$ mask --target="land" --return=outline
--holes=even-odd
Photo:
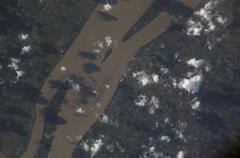
[[[202,35],[189,35],[189,19],[202,22],[203,17],[197,17],[195,11],[203,7],[209,1],[189,0],[106,0],[70,0],[66,1],[58,0],[34,2],[30,0],[10,1],[5,0],[0,3],[0,20],[3,25],[0,26],[0,86],[0,157],[13,158],[19,157],[26,158],[36,158],[97,157],[101,158],[110,157],[118,158],[127,157],[178,157],[182,156],[189,157],[239,157],[238,151],[238,139],[239,107],[239,45],[240,5],[237,0],[224,1],[218,0],[219,4],[212,12],[217,18],[209,23],[206,19],[201,25]],[[188,89],[191,85],[183,85],[183,81],[189,80],[195,76],[200,76],[201,82],[194,92]],[[216,30],[207,32],[208,27],[218,21],[225,24],[211,27]],[[108,11],[103,9],[107,2],[113,7]],[[31,46],[29,51],[22,53],[24,46]],[[194,65],[189,65],[187,61],[192,61]],[[10,66],[15,61],[16,66]],[[24,40],[23,34],[28,36]],[[195,23],[195,28],[200,24]]]
[[[178,21],[188,14],[190,14],[192,10],[200,4],[199,1],[179,1],[177,7],[190,8],[180,15],[175,15],[171,11],[164,11],[148,25],[126,42],[122,42],[122,37],[130,28],[142,15],[151,3],[151,1],[144,0],[140,1],[133,0],[131,1],[119,1],[108,14],[118,20],[109,21],[111,22],[102,19],[102,14],[100,14],[103,5],[99,5],[87,22],[78,37],[54,69],[42,88],[41,93],[41,97],[43,98],[49,103],[55,95],[58,90],[52,86],[51,81],[61,81],[59,82],[69,81],[74,84],[79,83],[81,84],[79,92],[73,88],[68,90],[64,98],[64,102],[60,107],[58,114],[58,116],[64,119],[65,124],[58,124],[49,139],[52,139],[52,143],[46,145],[42,144],[41,140],[45,137],[44,132],[46,128],[46,121],[42,111],[48,104],[37,104],[37,116],[32,136],[28,150],[23,157],[32,157],[37,150],[38,146],[35,142],[40,141],[40,150],[36,153],[43,153],[41,152],[47,145],[47,150],[51,149],[47,155],[47,157],[71,157],[73,151],[76,145],[73,141],[79,141],[80,138],[69,142],[69,138],[75,138],[84,135],[104,111],[112,97],[122,76],[126,65],[131,58],[138,49],[147,43],[169,28],[172,23]],[[95,42],[103,40],[107,36],[111,36],[115,44],[111,47],[112,51],[111,54],[105,62],[101,64],[99,60],[89,62],[89,59],[81,58],[78,55],[84,52],[93,52]],[[84,108],[85,114],[82,116],[76,115],[76,110],[80,107]],[[123,9],[132,10],[135,8],[131,15],[127,12],[122,12]],[[92,91],[89,98],[83,98],[85,97],[89,97],[83,94],[87,91]],[[106,48],[101,50],[101,55],[108,51]],[[83,68],[91,65],[92,69],[87,70]],[[65,66],[66,70],[61,71],[61,67]],[[84,89],[81,92],[81,87],[88,87],[88,89]],[[93,93],[94,90],[96,94]]]
[[[239,1],[223,1],[215,10],[222,15],[228,18],[228,24],[224,27],[218,27],[214,32],[197,36],[190,36],[186,34],[187,22],[190,18],[197,18],[191,15],[178,23],[181,27],[170,28],[145,46],[138,50],[125,69],[123,77],[108,107],[100,118],[83,137],[76,148],[73,157],[92,157],[92,150],[89,148],[93,147],[97,140],[101,140],[102,145],[94,156],[97,158],[112,157],[116,158],[127,157],[176,157],[182,152],[187,157],[216,157],[218,158],[239,157],[239,98],[239,62],[239,42],[239,23]],[[193,94],[175,85],[183,78],[188,77],[188,72],[197,73],[203,73],[204,78],[198,93]],[[150,83],[143,87],[137,79],[133,77],[133,73],[141,72],[142,71],[149,75],[154,74],[159,74],[159,83]],[[202,67],[196,68],[185,63],[191,58],[202,59],[206,62]],[[211,39],[216,39],[220,36],[225,38],[219,41],[210,50],[206,42]],[[146,96],[146,105],[142,106],[136,105],[136,100],[141,94]],[[148,103],[152,96],[159,98],[159,107],[155,107],[154,113],[152,103]],[[198,110],[191,107],[193,102],[197,97],[201,104]],[[211,65],[211,70],[207,71],[204,65]]]
[[[4,0],[0,2],[0,20],[1,24],[0,29],[0,85],[0,143],[0,153],[5,157],[19,157],[26,148],[31,135],[31,133],[35,118],[35,111],[36,101],[40,90],[46,78],[61,58],[64,53],[70,46],[80,31],[88,17],[96,6],[97,2],[93,1],[83,0],[79,1],[75,0],[64,1],[54,0],[50,1],[14,0]],[[25,74],[17,80],[17,74],[15,69],[9,67],[12,58],[16,59],[21,62],[18,65],[18,70]],[[25,54],[21,54],[21,49],[25,46],[31,46],[31,50]],[[19,36],[23,34],[29,37],[24,40]]]

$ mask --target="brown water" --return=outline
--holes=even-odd
[[[98,5],[86,24],[70,48],[48,78],[41,91],[43,96],[50,101],[56,92],[56,89],[52,89],[48,82],[51,80],[63,80],[72,74],[78,75],[85,79],[85,83],[90,86],[98,92],[96,97],[89,99],[88,103],[83,107],[87,115],[81,116],[75,114],[76,105],[79,105],[79,92],[70,89],[65,97],[67,101],[67,106],[63,104],[59,113],[59,116],[63,117],[67,122],[67,124],[57,125],[57,132],[52,143],[52,149],[49,153],[49,158],[70,158],[76,145],[70,142],[66,137],[74,138],[81,135],[83,136],[96,121],[98,118],[96,114],[102,114],[110,101],[122,76],[125,67],[134,54],[140,47],[149,42],[162,33],[167,30],[173,21],[178,21],[181,17],[168,14],[167,12],[163,12],[148,25],[123,44],[122,39],[123,36],[130,28],[142,15],[152,2],[151,0],[130,0],[126,1],[120,1],[116,6],[115,4],[109,13],[118,19],[110,22],[105,21],[95,13],[102,10],[102,5]],[[103,41],[105,36],[112,36],[114,43],[112,47],[112,53],[102,65],[100,60],[90,61],[86,59],[79,57],[79,52],[84,51],[92,51],[94,48],[93,43],[99,40]],[[24,153],[23,158],[32,158],[37,148],[36,141],[40,139],[43,131],[44,119],[41,111],[46,105],[37,105],[36,115],[36,119],[31,139],[27,151]],[[99,65],[100,71],[88,74],[82,69],[84,64],[90,62]],[[194,9],[201,1],[197,0],[177,0]],[[68,69],[64,72],[60,70],[60,66],[64,66]],[[100,53],[105,53],[110,48],[104,48]],[[108,89],[104,87],[104,84],[109,84],[110,88]],[[97,102],[101,104],[101,106],[96,106]]]

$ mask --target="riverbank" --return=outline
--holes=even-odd
[[[142,15],[150,5],[152,1],[144,0],[134,0],[130,1],[120,1],[107,13],[117,18],[117,20],[111,21],[104,21],[96,12],[102,11],[102,5],[98,6],[73,44],[53,71],[44,85],[42,89],[42,96],[49,102],[56,92],[49,84],[50,80],[59,81],[66,79],[70,76],[73,75],[80,79],[85,87],[89,87],[96,95],[87,98],[87,102],[81,102],[82,97],[81,96],[81,85],[79,91],[73,88],[67,92],[65,99],[65,103],[62,104],[59,114],[59,116],[65,119],[67,123],[63,125],[58,125],[57,130],[52,143],[52,147],[48,157],[71,157],[71,156],[76,144],[67,138],[78,139],[74,141],[79,141],[81,138],[96,121],[106,108],[114,93],[124,71],[125,67],[136,51],[145,44],[149,42],[170,27],[173,21],[177,22],[183,16],[178,16],[171,14],[167,11],[163,12],[148,25],[126,42],[122,42],[122,37],[130,28]],[[79,53],[84,52],[97,53],[104,54],[110,48],[112,49],[112,53],[102,65],[101,60],[91,61],[87,59],[79,58]],[[36,121],[36,129],[33,135],[41,135],[43,124],[43,117],[40,112],[38,112],[39,115]],[[197,1],[184,0],[179,1],[182,5],[190,8],[194,8],[201,2]],[[76,110],[80,107],[85,111],[85,115],[83,116],[76,115]],[[83,67],[87,65],[95,65],[94,71],[86,71]],[[108,44],[105,38],[111,36],[112,43]],[[134,10],[131,14],[122,10]],[[40,111],[44,106],[40,105],[38,111]],[[36,151],[36,144],[32,151]],[[37,140],[38,136],[36,138],[31,140]]]

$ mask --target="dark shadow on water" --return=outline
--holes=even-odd
[[[96,14],[100,17],[103,18],[101,19],[107,22],[115,21],[119,19],[118,18],[107,13],[100,11],[99,10]]]
[[[62,81],[56,80],[50,80],[49,83],[52,89],[53,88],[55,89],[58,88],[63,84]]]
[[[171,0],[155,0],[151,5],[146,11],[143,15],[131,28],[123,37],[123,41],[127,41],[130,38],[136,33],[138,32],[153,21],[161,12],[166,12],[171,15],[177,16],[182,16],[184,17],[191,13],[192,13],[193,9],[180,2]]]
[[[95,2],[103,4],[110,3],[108,4],[114,5],[118,3],[120,1],[118,0],[94,0]]]
[[[185,28],[185,27],[177,23],[172,23],[169,29],[168,30],[168,31],[177,32],[182,32]]]
[[[111,54],[112,53],[112,49],[109,49],[106,53],[101,62],[102,63],[104,63],[108,58]]]
[[[91,74],[89,73],[99,72],[100,71],[100,67],[98,65],[91,63],[85,63],[83,66],[83,68],[84,72],[88,73]]]
[[[169,0],[169,1],[165,7],[161,7],[160,5],[160,9],[163,9],[161,10],[167,12],[171,15],[180,16],[185,16],[193,11],[193,9],[192,8],[187,6],[183,3],[182,2],[174,1]]]
[[[63,125],[67,123],[67,122],[64,118],[60,116],[56,116],[56,118],[54,118],[54,115],[47,118],[49,119],[45,121],[49,121],[47,122],[58,125]]]
[[[83,58],[91,60],[96,60],[100,57],[96,54],[97,53],[91,52],[82,51],[78,53],[80,57],[81,56]]]
[[[57,113],[59,112],[59,108],[60,108],[62,102],[63,102],[65,94],[66,94],[69,87],[69,84],[67,80],[59,89],[50,102],[47,108],[45,115],[45,120],[48,122],[52,122],[54,120],[55,124],[57,121]]]
[[[44,97],[40,95],[37,99],[36,102],[38,104],[48,104],[48,100]]]
[[[51,134],[56,132],[56,125],[61,124],[63,124],[68,123],[64,119],[58,116],[59,109],[69,88],[69,82],[67,81],[64,82],[59,88],[47,107],[43,111],[45,116],[44,121],[44,131],[40,140],[37,152],[35,154],[34,158],[47,158],[49,151],[51,148],[52,141],[55,135]]]
[[[79,102],[83,104],[86,104],[87,103],[89,98],[91,97],[95,97],[97,95],[93,92],[93,88],[87,85],[87,82],[86,84],[84,79],[80,77],[75,75],[71,75],[70,78],[73,82],[80,85],[80,89],[81,89],[79,96],[80,96],[79,98]]]

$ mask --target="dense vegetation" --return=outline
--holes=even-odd
[[[85,22],[97,4],[95,0],[53,0],[49,1],[45,0],[1,0],[0,5],[0,148],[1,154],[8,158],[9,157],[19,157],[19,156],[27,145],[34,119],[34,115],[35,103],[40,89],[44,81],[54,66],[69,47],[82,28]],[[11,63],[11,58],[17,59],[18,70],[21,70],[24,74],[17,80],[17,71],[9,66]],[[25,53],[21,53],[23,46],[31,46],[30,52]],[[28,38],[24,39],[20,39],[20,34],[27,34]]]
[[[134,157],[162,157],[166,156],[176,157],[179,151],[183,150],[187,157],[211,157],[235,158],[239,157],[239,141],[239,136],[240,88],[240,66],[239,62],[240,58],[240,38],[239,34],[240,28],[240,4],[238,0],[226,1],[216,9],[229,18],[229,25],[224,28],[218,28],[215,32],[194,37],[187,36],[184,29],[170,29],[161,35],[138,51],[135,57],[129,64],[117,91],[105,113],[108,118],[108,122],[103,122],[101,118],[88,132],[81,141],[73,154],[73,157],[91,157],[91,150],[86,150],[86,144],[91,146],[94,141],[98,139],[102,139],[103,145],[95,156],[96,158],[113,157],[111,158]],[[183,90],[173,86],[173,80],[178,80],[189,75],[185,72],[202,73],[204,77],[199,93],[195,94],[191,94]],[[134,100],[141,94],[148,96],[158,96],[160,103],[159,109],[156,110],[155,114],[149,114],[148,109],[148,104],[144,107],[138,107],[134,105]],[[132,78],[132,72],[143,71],[149,74],[154,73],[159,74],[159,83],[140,87],[136,80]],[[202,59],[212,68],[210,70],[199,68],[197,70],[187,65],[186,61],[191,58]],[[201,103],[201,109],[194,111],[191,107],[191,102],[197,97]],[[219,36],[223,38],[215,43],[213,47],[209,49],[206,41],[211,40],[216,40]],[[169,136],[171,142],[161,141],[164,135]],[[185,28],[187,18],[178,24]],[[167,68],[167,73],[160,71],[163,68]],[[144,17],[140,25],[146,23]],[[168,117],[170,121],[165,121]]]

